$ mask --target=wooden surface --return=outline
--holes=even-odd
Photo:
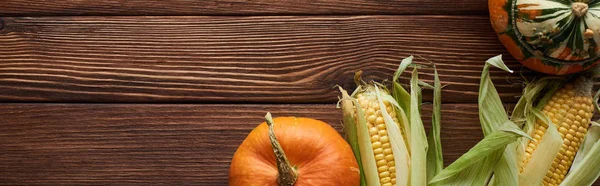
[[[352,78],[356,70],[364,70],[364,79],[379,81],[390,78],[402,58],[412,55],[423,56],[437,65],[443,84],[448,85],[443,90],[442,139],[445,164],[449,164],[477,143],[482,137],[477,114],[477,91],[482,68],[486,59],[501,54],[510,68],[529,78],[538,77],[537,73],[525,69],[505,51],[490,26],[486,0],[398,0],[382,1],[350,0],[346,1],[320,0],[313,1],[157,0],[142,1],[92,0],[3,0],[0,4],[0,142],[0,185],[226,185],[229,166],[233,153],[251,129],[260,123],[266,111],[278,116],[311,117],[322,120],[341,130],[341,112],[334,107],[339,95],[334,86],[339,85],[350,90],[355,88]],[[493,68],[492,77],[507,108],[511,108],[520,93],[522,80],[519,73],[510,74]],[[431,106],[425,105],[422,115],[427,128],[430,123]],[[424,69],[419,77],[431,83],[432,70]],[[424,91],[426,101],[430,101],[431,91]],[[417,63],[428,64],[427,60],[417,57]],[[401,81],[406,84],[407,73]]]
[[[207,17],[14,17],[5,18],[6,27],[0,33],[0,54],[6,61],[0,64],[0,101],[52,102],[194,102],[329,103],[337,101],[338,93],[333,87],[338,84],[347,89],[354,89],[353,73],[362,69],[365,73],[365,78],[379,81],[390,78],[402,58],[417,54],[436,63],[443,83],[449,85],[444,90],[444,102],[472,102],[476,100],[481,71],[485,60],[499,54],[504,54],[510,68],[520,71],[521,65],[507,54],[489,25],[487,16],[341,16],[323,17],[303,16]],[[519,73],[511,74],[493,68],[493,77],[504,99],[515,102],[520,91],[515,83],[520,81]],[[433,78],[430,69],[422,78],[430,83]],[[416,59],[423,64],[427,62],[422,59]],[[532,74],[525,70],[524,75]]]
[[[24,184],[57,184],[61,183],[82,185],[119,183],[136,184],[170,184],[227,185],[228,168],[231,158],[237,147],[251,130],[263,121],[264,114],[270,110],[274,116],[287,116],[310,117],[322,120],[341,130],[341,113],[336,109],[334,104],[277,105],[267,104],[254,105],[154,104],[2,104],[0,108],[0,127],[5,130],[0,134],[0,169],[0,180],[5,183]],[[446,162],[457,157],[480,139],[480,129],[477,123],[477,109],[471,105],[457,104],[444,105],[444,123],[442,141],[463,141],[463,143],[444,143]],[[430,123],[430,106],[424,106],[425,123]],[[460,109],[462,115],[472,117],[455,117]],[[45,118],[40,121],[34,118]]]
[[[368,0],[318,0],[304,1],[282,0],[255,0],[251,1],[235,0],[129,0],[125,1],[111,0],[3,0],[0,4],[0,15],[9,16],[27,16],[34,15],[38,16],[59,15],[316,15],[349,14],[363,15],[369,14],[487,14],[487,1],[477,0],[455,0],[451,1],[439,0],[380,0],[376,1]]]

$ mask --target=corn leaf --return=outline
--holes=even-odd
[[[394,75],[392,89],[393,89],[392,94],[393,96],[396,100],[399,105],[405,113],[406,116],[410,118],[410,94],[401,85],[398,81],[399,77],[406,69],[406,68],[412,64],[413,56],[410,56],[410,57],[403,59]],[[408,129],[408,126],[404,126],[407,127],[404,129]],[[408,123],[405,125],[409,125]]]
[[[423,87],[427,89],[434,89],[435,87],[428,83],[424,81],[420,80],[418,81],[418,85]]]
[[[484,185],[489,182],[489,178],[491,177],[492,170],[494,166],[494,162],[498,160],[499,156],[491,161],[482,161],[476,164],[474,164],[463,170],[454,176],[442,182],[437,182],[430,185],[457,186],[467,186]],[[480,175],[482,172],[489,173],[489,175],[474,177],[471,175]]]
[[[403,115],[405,115],[408,120],[410,120],[410,109],[411,111],[410,103],[411,95],[401,85],[397,80],[407,67],[411,65],[413,57],[411,55],[410,57],[403,59],[394,75],[392,86],[392,94],[401,109],[398,109],[404,112]],[[404,131],[405,136],[406,134],[406,139],[411,139],[410,130],[410,122],[403,122],[401,127]],[[408,145],[410,149],[410,143],[407,141]]]
[[[356,89],[354,90],[350,96],[352,97],[356,97],[354,96],[359,93],[362,89],[362,85],[358,85]]]
[[[516,170],[516,144],[517,137],[522,135],[515,132],[507,132],[508,129],[517,127],[514,123],[509,120],[501,101],[497,91],[494,86],[489,74],[490,66],[495,66],[506,71],[513,72],[504,65],[500,55],[487,60],[481,75],[479,94],[479,116],[482,129],[485,136],[483,140],[456,161],[436,175],[430,183],[442,181],[444,185],[459,185],[465,183],[469,183],[468,185],[518,185],[518,174]],[[487,184],[488,179],[493,181]],[[472,174],[464,174],[465,171]],[[515,125],[508,127],[506,125]],[[489,177],[494,174],[493,178]]]
[[[366,186],[366,181],[363,168],[362,167],[362,162],[360,154],[359,144],[357,132],[357,127],[355,119],[353,117],[354,111],[354,107],[352,99],[344,89],[340,87],[338,87],[341,93],[342,93],[342,97],[340,101],[343,115],[343,127],[346,140],[352,148],[354,155],[358,163],[360,171],[361,182],[361,186]]]
[[[388,94],[382,94],[380,95],[383,100],[383,101],[387,101],[388,102],[394,106],[394,108],[398,109],[402,109],[402,107],[400,107],[398,103],[397,103],[395,98]]]
[[[414,68],[412,74],[411,83],[411,97],[410,102],[411,108],[410,115],[411,137],[409,141],[411,148],[411,170],[410,174],[411,180],[410,185],[427,185],[427,175],[426,168],[427,166],[426,161],[428,144],[427,143],[427,139],[424,128],[421,118],[419,109],[413,109],[419,107],[421,103],[419,97],[421,94],[421,89],[418,84],[418,75],[417,68]]]
[[[409,164],[411,157],[405,144],[403,137],[400,132],[400,130],[391,117],[387,111],[382,98],[383,96],[376,84],[375,89],[381,112],[385,124],[388,129],[392,151],[394,155],[394,159],[396,167],[396,173],[397,179],[396,185],[401,186],[409,185],[408,181],[412,175],[409,174],[410,164]]]
[[[410,129],[407,123],[409,123],[408,118],[405,111],[404,111],[402,107],[400,107],[394,98],[388,94],[379,94],[379,95],[383,101],[386,101],[390,103],[395,107],[394,112],[396,113],[398,121],[397,126],[401,132],[402,135],[402,133],[406,135],[403,139],[409,139],[409,133],[406,131],[410,130]],[[409,153],[410,153],[410,145],[408,141],[406,140],[402,140],[404,141]]]
[[[489,64],[501,69],[510,73],[513,73],[513,71],[508,68],[505,64],[502,59],[502,55],[498,55],[491,58],[486,61],[486,65]]]
[[[408,116],[410,113],[411,108],[410,107],[410,94],[404,89],[401,84],[397,82],[393,82],[393,90],[392,94],[398,104],[402,109],[404,112],[404,114]],[[408,127],[409,124],[408,123],[406,127],[407,130],[409,126]]]
[[[598,158],[598,154],[600,154],[600,124],[592,121],[592,125],[589,130],[585,137],[584,141],[577,154],[574,161],[570,171],[563,181],[560,185],[563,186],[579,185],[583,186],[588,185],[592,185],[600,176],[600,158]]]
[[[534,121],[536,117],[528,112],[533,106],[534,101],[538,99],[539,95],[545,95],[540,93],[547,88],[548,81],[544,80],[539,80],[541,81],[530,82],[526,85],[524,89],[521,97],[518,101],[512,113],[511,118],[516,123],[526,123],[526,120],[524,120],[527,116],[529,121]],[[519,119],[519,121],[515,121],[514,119]],[[526,131],[529,133],[530,131]]]
[[[482,73],[480,84],[478,105],[479,107],[479,116],[484,135],[497,131],[501,125],[505,123],[509,120],[498,93],[493,83],[489,74],[490,65],[512,73],[512,72],[503,62],[500,54],[487,60]],[[507,145],[503,152],[496,152],[503,154],[498,163],[494,169],[494,181],[497,185],[500,183],[510,185],[518,185],[518,173],[516,169],[516,151],[517,143],[507,144]]]
[[[362,110],[358,101],[354,99],[353,102],[356,108],[357,116],[357,130],[358,142],[360,151],[362,168],[364,169],[366,185],[371,186],[380,186],[379,176],[377,173],[377,166],[375,160],[374,153],[372,147],[371,140],[370,136],[368,132],[368,128],[366,123],[366,119],[364,115],[364,111]]]
[[[541,185],[544,177],[545,177],[548,170],[551,166],[554,159],[558,153],[563,142],[563,141],[556,127],[546,115],[542,112],[536,108],[531,108],[530,112],[537,118],[535,119],[542,121],[542,123],[548,127],[547,131],[540,142],[537,149],[533,153],[529,161],[525,166],[519,176],[519,185]]]
[[[396,82],[404,71],[405,71],[408,66],[412,64],[413,56],[410,56],[402,60],[398,68],[394,74],[392,81]]]
[[[507,71],[513,72],[507,68],[502,61],[501,55],[494,57],[489,59],[484,67],[481,78],[480,83],[479,96],[478,101],[480,122],[485,136],[486,135],[497,130],[500,126],[508,120],[508,116],[502,104],[502,102],[489,74],[490,65],[492,65]]]
[[[392,94],[398,104],[404,113],[402,113],[408,117],[409,117],[411,108],[410,107],[410,94],[397,82],[393,82],[393,90]],[[404,123],[406,124],[402,127],[407,130],[411,127],[409,123]],[[407,139],[410,136],[407,132]]]
[[[566,82],[562,79],[552,79],[548,77],[545,77],[537,81],[532,81],[527,83],[523,90],[522,96],[519,100],[511,116],[511,120],[516,123],[524,131],[529,134],[533,133],[535,124],[539,117],[531,110],[538,109],[536,110],[542,109],[551,98],[551,96]],[[522,160],[525,155],[525,151],[529,143],[530,139],[522,137],[517,145],[516,156],[517,154],[517,160]],[[533,104],[537,104],[535,108]]]
[[[432,124],[430,132],[427,139],[428,143],[427,158],[427,181],[429,181],[443,169],[443,159],[441,141],[440,137],[441,123],[441,85],[437,71],[435,65],[433,66],[434,70],[433,103]]]
[[[497,151],[504,151],[505,146],[516,141],[519,135],[511,132],[507,132],[499,130],[491,133],[488,135],[481,141],[446,168],[444,169],[432,179],[430,183],[442,181],[456,175],[462,171],[468,168],[472,165],[476,165],[487,159],[487,157],[497,153]],[[472,172],[474,176],[481,173],[475,172]]]
[[[506,122],[501,125],[500,126],[498,130],[514,133],[523,137],[527,138],[532,139],[529,135],[518,128],[512,121],[508,120]]]

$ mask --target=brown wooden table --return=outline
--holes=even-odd
[[[355,0],[274,1],[270,0],[243,1],[239,0],[124,0],[3,0],[0,4],[0,143],[0,185],[107,184],[148,185],[227,185],[228,170],[231,158],[237,147],[253,127],[257,126],[268,110],[276,116],[312,117],[328,122],[340,131],[341,111],[335,108],[338,92],[333,87],[338,84],[347,89],[355,89],[352,77],[355,71],[362,69],[366,80],[389,79],[402,58],[417,54],[436,63],[443,83],[448,85],[443,91],[442,135],[445,163],[449,164],[482,138],[477,112],[477,94],[480,74],[485,60],[501,53],[511,69],[522,70],[524,76],[531,77],[537,74],[521,67],[506,51],[497,39],[489,23],[486,0],[401,0],[379,1]],[[512,108],[521,90],[519,73],[509,74],[493,68],[491,75],[508,109]],[[430,122],[431,106],[425,106],[423,113],[426,125]],[[425,70],[420,77],[431,83],[432,72]],[[417,57],[417,63],[427,62]]]

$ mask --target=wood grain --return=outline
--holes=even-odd
[[[0,101],[7,102],[180,102],[259,103],[331,103],[337,101],[338,92],[333,87],[338,84],[347,89],[354,89],[353,76],[355,71],[363,69],[365,80],[381,80],[390,78],[402,58],[412,55],[420,55],[436,63],[443,83],[449,85],[444,90],[444,102],[476,102],[479,80],[485,59],[504,53],[504,58],[511,69],[519,71],[521,65],[508,55],[491,28],[487,16],[321,16],[193,17],[134,17],[15,17],[5,18],[5,29],[0,32]],[[519,75],[493,69],[492,76],[504,100],[514,102],[520,93]],[[431,70],[424,70],[421,78],[428,82],[433,79]],[[524,76],[534,75],[530,71],[524,70]],[[416,58],[418,63],[429,63],[422,59]],[[402,82],[407,83],[408,71]]]
[[[152,184],[179,185],[183,184],[200,185],[227,185],[228,170],[231,159],[237,147],[251,130],[263,121],[264,114],[271,111],[274,116],[286,116],[309,117],[325,121],[341,132],[341,112],[332,104],[254,105],[138,104],[0,104],[0,111],[0,146],[0,185],[35,184],[47,185],[62,184],[128,184],[137,185]],[[445,165],[448,165],[482,139],[482,133],[479,126],[477,108],[475,104],[444,104],[442,110],[442,140]],[[423,116],[426,129],[430,127],[431,105],[423,105]]]
[[[38,184],[42,185],[69,184],[83,185],[88,184],[153,184],[179,185],[183,184],[202,185],[227,185],[228,169],[232,157],[237,147],[251,130],[263,121],[264,114],[269,111],[275,116],[287,116],[310,117],[322,120],[341,130],[341,113],[333,104],[277,105],[211,105],[127,104],[1,104],[0,109],[0,147],[0,185]],[[443,134],[445,162],[449,163],[465,152],[482,137],[477,119],[477,110],[473,105],[456,104],[443,106]],[[422,113],[428,118],[429,110]],[[431,122],[427,118],[425,123]]]
[[[436,0],[392,0],[380,1],[358,0],[319,0],[303,1],[281,0],[261,0],[253,1],[231,0],[204,0],[200,1],[182,0],[129,0],[125,1],[107,0],[100,1],[96,0],[3,0],[0,4],[0,15],[9,16],[76,15],[289,15],[342,14],[346,15],[351,14],[475,14],[487,14],[487,1],[469,0],[456,0],[452,1]]]

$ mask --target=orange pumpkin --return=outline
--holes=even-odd
[[[584,71],[600,63],[600,1],[542,0],[489,0],[488,4],[492,26],[499,37],[502,44],[508,49],[509,53],[527,67],[540,72],[559,75],[568,74]]]
[[[269,119],[254,129],[241,144],[234,155],[231,164],[229,178],[229,184],[233,186],[283,186],[287,185],[302,186],[314,185],[325,186],[360,186],[359,166],[348,143],[342,138],[338,132],[329,125],[321,121],[309,118],[279,117],[269,122]],[[266,118],[271,118],[269,113]]]

